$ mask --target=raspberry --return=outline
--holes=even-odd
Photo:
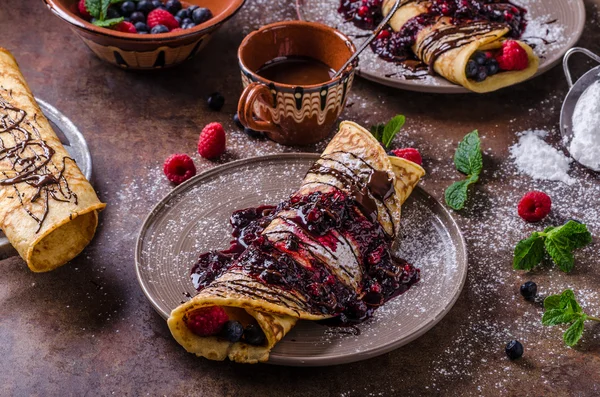
[[[170,30],[181,27],[177,21],[174,16],[164,9],[156,8],[149,13],[147,17],[147,25],[151,30],[154,26],[161,25],[166,26]]]
[[[78,9],[81,16],[82,17],[86,20],[90,21],[92,17],[91,15],[88,11],[85,4],[85,0],[80,0],[78,4]]]
[[[225,133],[221,124],[216,122],[214,122],[205,126],[200,135],[198,145],[198,152],[203,158],[212,159],[219,157],[225,152],[226,142],[226,138]]]
[[[411,161],[419,165],[422,165],[422,157],[420,153],[417,149],[411,148],[404,148],[400,149],[395,149],[391,151],[392,154],[397,157],[403,158],[407,160]]]
[[[539,191],[532,191],[525,194],[518,204],[518,213],[521,218],[528,222],[536,222],[540,221],[548,215],[551,209],[551,198],[546,194]]]
[[[229,319],[229,318],[225,311],[220,306],[213,306],[211,307],[207,307],[195,310],[185,316],[184,321],[189,330],[199,336],[211,336],[219,334]]]
[[[503,42],[501,51],[496,56],[496,60],[497,60],[501,70],[509,71],[512,70],[522,70],[527,68],[529,64],[528,54],[518,42],[513,40],[507,40]]]
[[[123,21],[114,26],[114,29],[121,32],[132,33],[137,33],[137,29],[135,27],[131,22]]]
[[[163,166],[163,170],[168,179],[175,184],[179,184],[187,180],[196,174],[196,169],[192,159],[188,155],[184,154],[173,154],[165,161]]]

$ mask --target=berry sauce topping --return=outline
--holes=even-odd
[[[508,37],[518,38],[522,35],[527,23],[525,19],[526,10],[505,0],[432,0],[426,12],[416,16],[406,22],[399,32],[395,32],[389,27],[385,28],[371,44],[372,50],[385,60],[403,63],[409,68],[415,70],[422,69],[423,65],[416,57],[411,47],[415,44],[417,35],[422,28],[434,24],[442,17],[450,18],[449,22],[456,26],[463,26],[473,22],[485,22],[496,28],[499,24],[510,27]],[[338,12],[343,15],[344,19],[353,23],[361,29],[371,30],[375,28],[382,19],[382,0],[341,0]],[[414,2],[418,0],[405,0],[404,5]],[[486,69],[486,76],[493,74],[493,67],[491,73]],[[479,73],[481,78],[483,73]]]
[[[237,268],[260,282],[298,293],[306,299],[314,313],[335,316],[325,323],[332,325],[347,325],[361,322],[370,317],[375,309],[388,300],[404,292],[420,279],[420,271],[406,261],[392,257],[390,249],[393,238],[387,235],[380,223],[363,214],[363,210],[355,198],[336,190],[328,193],[317,192],[306,195],[295,195],[277,207],[267,206],[245,209],[234,212],[230,219],[234,238],[229,249],[202,254],[192,269],[192,280],[197,290],[201,290],[230,268]],[[334,231],[355,243],[360,254],[357,258],[364,271],[359,287],[355,290],[342,282],[331,271],[326,263],[312,253],[304,237],[308,236],[311,245],[317,245],[334,252],[337,245]],[[285,238],[278,232],[263,233],[265,228],[277,218],[298,228],[298,234],[287,233]],[[309,266],[300,265],[293,257],[301,257],[309,262]],[[267,238],[269,233],[279,235],[272,241]]]

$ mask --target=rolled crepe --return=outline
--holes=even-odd
[[[93,188],[64,148],[37,104],[14,58],[7,50],[0,48],[0,227],[10,242],[34,273],[50,271],[64,264],[79,254],[93,238],[98,222],[98,212],[106,206],[99,200]]]
[[[188,352],[214,360],[230,359],[237,362],[252,363],[267,361],[270,351],[295,324],[298,319],[313,320],[329,319],[341,315],[329,306],[330,301],[316,303],[309,293],[294,284],[286,284],[288,279],[300,274],[305,277],[317,274],[322,278],[329,273],[336,279],[337,299],[340,295],[364,297],[366,293],[363,289],[365,277],[371,277],[377,266],[366,270],[364,260],[367,248],[374,240],[356,237],[363,233],[354,234],[343,227],[335,227],[322,235],[314,231],[308,222],[299,220],[297,208],[280,205],[260,235],[268,240],[269,251],[252,244],[235,260],[231,266],[189,301],[174,309],[167,321],[172,335]],[[295,198],[303,200],[312,195],[319,197],[350,197],[347,212],[352,212],[352,220],[360,230],[373,229],[384,241],[387,250],[395,239],[400,223],[400,207],[424,174],[424,170],[417,164],[397,157],[388,157],[385,151],[369,132],[354,123],[345,121],[317,162],[308,172],[300,188],[287,203],[294,203]],[[255,346],[241,341],[233,343],[219,336],[198,336],[187,327],[185,319],[199,309],[213,306],[222,306],[230,320],[240,321],[243,325],[256,324],[265,332],[266,344]],[[268,267],[258,276],[252,267],[257,257],[285,261],[290,268],[297,267],[296,273],[286,273],[287,269]],[[398,285],[391,295],[403,292],[411,285],[405,280],[408,284]],[[290,238],[298,242],[297,248],[287,249]],[[401,277],[403,265],[391,268]],[[273,279],[277,282],[268,282],[272,272]]]
[[[485,21],[463,21],[454,25],[450,17],[439,17],[419,31],[412,49],[417,58],[426,64],[429,68],[450,81],[475,92],[482,93],[494,91],[521,82],[530,78],[537,72],[539,65],[539,59],[533,52],[532,47],[521,41],[517,41],[522,48],[527,52],[529,63],[527,69],[511,71],[501,71],[480,82],[467,78],[466,71],[467,63],[475,52],[499,49],[510,30],[509,26],[505,24]],[[427,1],[415,1],[407,0],[392,17],[389,23],[393,30],[398,31],[411,19],[427,12],[431,3]],[[383,9],[383,14],[388,15],[396,0],[384,0]]]

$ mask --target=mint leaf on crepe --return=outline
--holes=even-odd
[[[446,189],[445,196],[446,204],[454,210],[458,210],[463,209],[468,197],[468,187],[479,180],[479,176],[483,167],[482,155],[480,147],[481,143],[478,134],[478,130],[474,131],[466,135],[459,144],[454,157],[454,162],[458,171],[467,175],[467,179],[462,181],[456,182]]]
[[[459,144],[454,157],[454,162],[457,170],[466,175],[479,175],[483,166],[481,149],[480,148],[481,143],[478,135],[478,131],[476,130],[465,136],[463,140]]]
[[[552,326],[562,324],[572,324],[563,334],[563,339],[566,345],[573,346],[580,340],[583,334],[585,321],[590,320],[600,322],[599,318],[590,316],[584,313],[581,307],[577,301],[574,292],[568,288],[559,295],[550,295],[544,301],[544,307],[545,311],[542,317],[542,324],[546,326]]]
[[[405,123],[405,116],[401,115],[397,115],[393,118],[385,125],[382,136],[381,141],[386,149],[387,149],[397,134],[401,129]]]
[[[534,232],[529,238],[520,241],[516,246],[514,251],[513,268],[517,270],[530,270],[532,269],[543,260],[544,254],[544,242],[543,237],[540,236],[538,232]]]
[[[517,270],[530,270],[542,262],[544,255],[544,251],[548,253],[553,262],[564,272],[570,272],[574,266],[574,261],[573,250],[580,248],[592,242],[592,235],[588,230],[586,225],[570,220],[565,225],[558,227],[549,227],[540,232],[535,232],[528,238],[520,241],[515,247],[513,261],[513,268]]]
[[[371,126],[370,131],[373,136],[383,145],[385,149],[388,149],[390,145],[394,138],[401,129],[406,122],[405,116],[401,115],[396,115],[386,124],[378,124]]]
[[[106,20],[97,20],[92,23],[95,25],[101,27],[111,27],[125,20],[122,16],[118,18],[114,18]]]

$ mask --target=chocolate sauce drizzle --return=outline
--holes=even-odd
[[[12,92],[0,86],[0,163],[4,179],[0,179],[0,186],[12,186],[21,205],[26,212],[38,225],[36,233],[39,232],[48,214],[51,201],[70,202],[77,204],[77,196],[70,188],[67,180],[64,175],[67,160],[76,161],[69,157],[63,157],[59,168],[52,161],[56,151],[43,140],[37,126],[37,115],[34,113],[32,121],[28,116],[27,112],[11,104]],[[26,184],[36,189],[32,197],[27,197],[18,187]],[[39,204],[40,209],[35,209],[33,203]],[[13,142],[12,146],[7,142]]]

